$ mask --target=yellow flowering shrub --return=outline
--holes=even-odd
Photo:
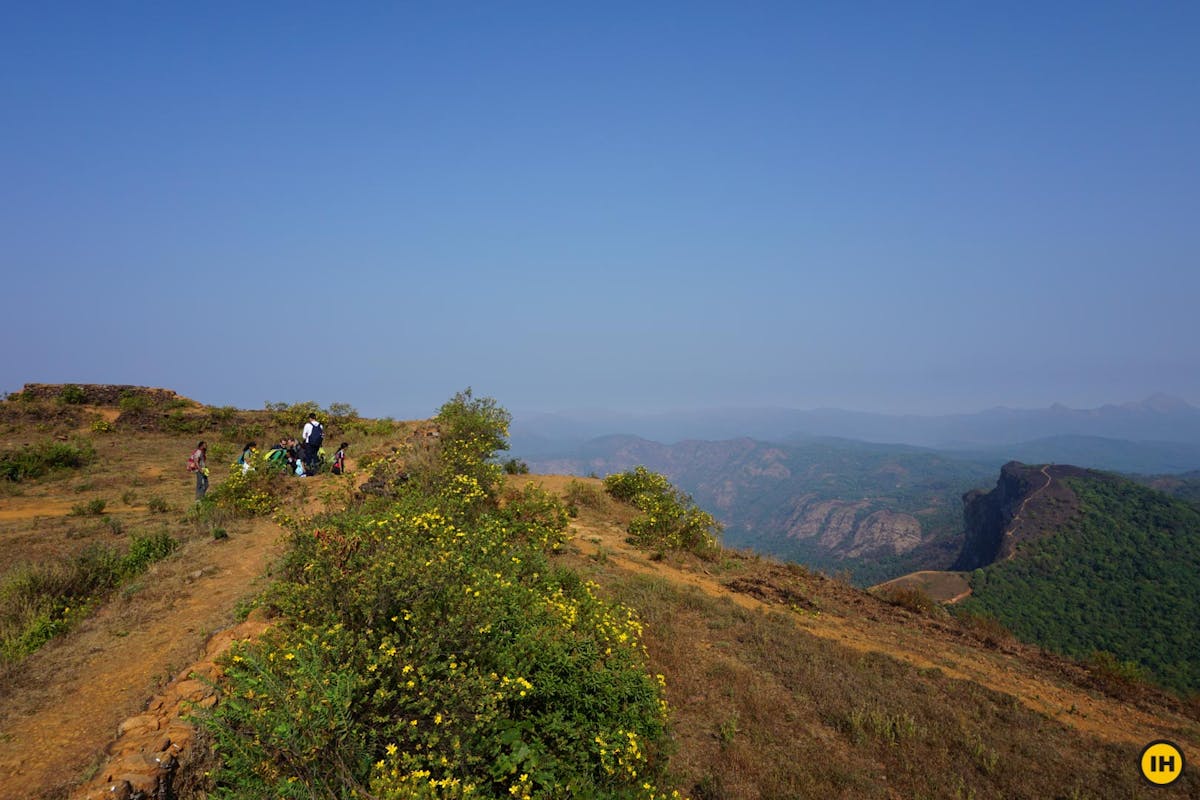
[[[435,487],[408,487],[389,507],[346,512],[294,530],[282,577],[268,598],[287,620],[271,638],[239,650],[225,661],[228,698],[206,720],[222,762],[211,797],[545,798],[572,797],[656,798],[670,796],[663,784],[666,709],[661,681],[647,673],[640,623],[629,609],[605,601],[574,573],[552,567],[545,554],[562,540],[567,512],[551,495],[530,489],[498,506],[475,469],[447,472]],[[489,459],[491,452],[480,449],[473,458]]]

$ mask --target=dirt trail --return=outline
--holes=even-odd
[[[1006,538],[1012,536],[1029,502],[1047,489],[1051,484],[1053,480],[1048,471],[1049,465],[1045,465],[1041,468],[1040,472],[1046,479],[1045,483],[1037,489],[1031,492],[1026,496],[1021,505],[1009,524],[1005,534]],[[1011,559],[1012,554],[1008,555]]]
[[[1164,712],[1152,714],[1069,683],[1010,654],[968,645],[944,636],[944,647],[931,652],[931,633],[927,626],[898,624],[891,619],[874,619],[871,613],[845,614],[834,613],[794,615],[797,628],[816,636],[834,640],[857,651],[883,654],[922,669],[937,668],[950,677],[969,680],[1014,697],[1028,708],[1103,741],[1140,746],[1194,724],[1182,717],[1176,718]],[[659,576],[678,584],[692,586],[712,596],[722,596],[745,608],[781,610],[781,607],[729,589],[714,575],[679,568],[662,561],[651,562],[648,554],[625,543],[626,532],[615,524],[573,523],[574,543],[585,555],[599,556],[622,570]]]
[[[280,527],[260,519],[248,531],[233,533],[227,540],[192,539],[173,557],[156,565],[137,582],[141,589],[118,597],[68,636],[33,654],[0,691],[0,797],[26,797],[32,791],[69,787],[101,763],[104,747],[114,738],[119,722],[142,709],[156,688],[198,657],[208,636],[231,623],[237,603],[257,589],[262,576],[280,551]],[[44,677],[53,669],[53,679]]]

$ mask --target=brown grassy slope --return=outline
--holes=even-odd
[[[947,617],[918,615],[806,570],[731,552],[716,564],[674,557],[659,560],[626,544],[623,524],[630,511],[605,502],[582,505],[563,562],[590,574],[609,594],[637,608],[646,626],[646,642],[655,670],[666,676],[678,747],[670,766],[692,798],[891,797],[1081,797],[1198,796],[1200,784],[1193,769],[1172,789],[1148,789],[1135,765],[1141,746],[1159,738],[1172,739],[1190,755],[1200,744],[1200,725],[1173,699],[1148,691],[1129,702],[1099,692],[1086,669],[1009,640],[978,636]],[[553,490],[567,492],[568,479],[534,478]]]
[[[191,404],[170,409],[141,409],[123,419],[117,407],[62,404],[54,401],[9,402],[0,405],[0,453],[45,440],[88,439],[97,450],[97,461],[79,470],[66,470],[18,483],[0,481],[0,578],[31,563],[51,564],[71,558],[94,544],[123,548],[133,535],[167,532],[182,544],[175,554],[119,590],[79,626],[0,675],[0,797],[61,797],[100,763],[120,721],[138,712],[164,681],[194,661],[208,636],[231,623],[238,603],[259,590],[279,549],[281,529],[270,520],[221,515],[199,522],[187,514],[194,501],[194,477],[185,471],[186,457],[200,437],[209,443],[212,488],[224,480],[247,438],[256,438],[261,445],[299,431],[277,424],[269,412],[221,413],[219,424],[210,418],[215,411]],[[319,510],[323,497],[335,495],[345,482],[323,475],[287,483],[286,504],[293,517]],[[351,456],[388,448],[389,436],[351,436]],[[165,423],[171,410],[204,423],[202,432],[172,432]],[[72,508],[103,499],[105,516],[72,516]],[[224,529],[229,538],[213,539],[214,526]],[[393,438],[400,439],[411,425],[399,425]]]

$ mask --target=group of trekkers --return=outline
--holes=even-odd
[[[265,462],[268,466],[291,475],[306,477],[320,472],[328,461],[323,447],[324,429],[314,412],[304,426],[300,442],[290,437],[284,437],[266,453]],[[188,471],[196,474],[196,501],[204,499],[208,486],[207,450],[206,442],[200,441],[188,460]],[[252,462],[258,443],[251,441],[246,443],[237,463],[244,473],[254,469]],[[345,472],[345,453],[348,443],[342,442],[334,455],[330,471],[337,476]]]

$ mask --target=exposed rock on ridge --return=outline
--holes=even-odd
[[[966,571],[984,567],[996,561],[1010,558],[1021,543],[1061,529],[1062,525],[1078,512],[1078,500],[1062,479],[1074,476],[1096,476],[1100,473],[1067,465],[1032,466],[1013,461],[1003,466],[995,488],[988,492],[973,490],[963,495],[965,535],[963,547],[952,569]]]

